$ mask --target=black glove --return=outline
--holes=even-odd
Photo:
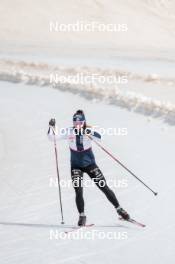
[[[55,127],[56,121],[54,118],[49,121],[49,126]]]

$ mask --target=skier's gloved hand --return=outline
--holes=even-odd
[[[87,128],[83,130],[83,134],[90,135],[91,135],[91,129]]]
[[[91,128],[93,128],[85,123],[84,127],[83,128],[83,134],[90,135],[91,133]]]
[[[56,120],[54,118],[49,121],[49,126],[54,127],[55,127],[56,123]]]

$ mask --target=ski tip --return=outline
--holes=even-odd
[[[131,218],[127,220],[126,220],[121,217],[119,217],[119,221],[120,220],[124,221],[129,222],[136,225],[140,227],[146,227],[146,225],[136,221],[137,220],[135,220]]]
[[[146,225],[136,221],[137,220],[131,219],[130,219],[129,223],[130,222],[140,227],[144,227],[142,228],[146,227]]]

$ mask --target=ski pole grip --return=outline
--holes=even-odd
[[[55,127],[56,123],[56,119],[55,118],[51,118],[53,119],[50,119],[49,124],[49,126]]]

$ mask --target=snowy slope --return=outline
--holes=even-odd
[[[70,57],[75,55],[88,57],[97,54],[108,56],[120,54],[133,57],[137,54],[146,57],[165,57],[171,60],[175,59],[174,54],[175,39],[174,35],[175,11],[175,5],[174,1],[166,0],[162,1],[154,0],[116,0],[99,0],[101,1],[88,0],[87,2],[78,0],[54,0],[50,1],[46,0],[27,1],[21,0],[1,0],[0,12],[1,52],[7,52],[10,54],[17,52],[20,54],[28,53],[32,56],[40,53],[44,54],[61,55]],[[75,23],[80,20],[86,23],[93,21],[106,24],[112,23],[115,24],[128,24],[128,31],[116,33],[112,32],[49,32],[50,21],[58,21],[58,23]],[[38,50],[36,54],[36,47]]]
[[[15,0],[1,0],[0,11],[0,178],[0,264],[53,264],[58,263],[83,264],[112,264],[116,263],[123,264],[133,263],[138,264],[174,264],[175,258],[174,248],[175,240],[174,234],[175,222],[174,195],[175,182],[174,178],[175,106],[174,79],[175,57],[175,37],[174,33],[175,17],[175,0],[90,0],[86,1],[76,0],[37,0],[33,1]],[[58,143],[60,177],[67,185],[62,187],[65,227],[60,224],[61,219],[58,198],[58,189],[53,185],[57,181],[53,145],[46,137],[49,118],[56,117],[58,126],[71,126],[72,114],[79,108],[83,108],[86,114],[88,123],[102,127],[127,128],[128,136],[103,136],[103,144],[159,194],[156,198],[138,182],[94,145],[97,163],[105,174],[107,180],[118,186],[112,186],[122,206],[136,219],[146,224],[145,230],[119,220],[115,211],[100,191],[95,187],[86,187],[84,191],[88,223],[95,223],[94,227],[74,233],[79,239],[74,238],[56,239],[55,234],[62,234],[72,226],[76,225],[78,216],[74,199],[74,192],[70,179],[69,149],[65,141]],[[114,75],[126,74],[130,81],[125,85],[102,85],[98,83],[87,85],[58,84],[57,89],[52,89],[49,80],[49,73],[55,70],[64,75],[84,73]],[[125,22],[128,26],[128,32],[49,32],[49,21],[61,23],[92,22],[121,24]],[[93,239],[80,239],[80,235],[85,236],[95,234]],[[109,234],[116,235],[116,239],[106,239]],[[105,239],[97,237],[100,233]],[[84,181],[89,180],[85,174]]]
[[[136,263],[148,263],[173,264],[175,259],[174,246],[175,209],[173,205],[175,184],[174,177],[174,156],[175,128],[164,124],[157,119],[150,123],[144,116],[102,103],[94,103],[78,96],[45,87],[27,86],[19,84],[0,82],[0,118],[1,122],[0,131],[0,176],[1,180],[0,191],[0,259],[2,264],[34,264],[39,262],[43,264],[62,263],[107,263],[112,264],[116,262],[121,264]],[[126,179],[128,183],[128,188],[114,188],[121,203],[134,217],[148,225],[144,230],[128,224],[119,222],[115,212],[102,193],[93,187],[85,189],[86,211],[88,218],[88,222],[97,224],[90,230],[104,231],[106,235],[110,231],[120,234],[127,232],[127,239],[110,240],[106,239],[83,240],[67,239],[63,240],[49,239],[50,230],[61,230],[57,188],[49,186],[49,180],[56,177],[53,144],[47,140],[46,133],[49,117],[56,117],[59,126],[67,126],[71,124],[72,113],[78,108],[84,108],[89,123],[107,127],[128,127],[128,136],[104,136],[103,143],[137,174],[160,193],[156,198],[139,183],[94,146],[97,162],[104,172],[107,179]],[[62,189],[66,225],[76,224],[77,216],[74,200],[74,191],[71,187]],[[65,142],[59,142],[59,158],[61,179],[70,180],[69,151]]]
[[[69,91],[94,100],[102,100],[108,103],[122,107],[150,117],[163,119],[167,123],[173,125],[175,124],[175,100],[174,87],[175,83],[173,67],[175,67],[173,63],[159,63],[154,60],[155,65],[157,65],[156,69],[147,66],[151,65],[151,60],[146,67],[145,65],[145,61],[139,63],[139,66],[133,59],[129,63],[133,62],[131,71],[123,70],[122,71],[119,65],[111,66],[111,61],[108,59],[107,67],[103,68],[93,64],[93,63],[87,66],[87,61],[84,61],[84,65],[77,65],[77,61],[72,61],[73,65],[55,64],[48,64],[47,62],[25,61],[21,61],[6,59],[7,60],[2,59],[0,62],[0,80],[16,83],[23,83],[31,85],[48,86],[63,91]],[[138,66],[143,67],[141,71],[138,70]],[[125,62],[125,67],[128,66],[128,62]],[[86,78],[91,79],[88,82]],[[112,77],[112,81],[108,80]],[[104,79],[103,83],[100,79]]]

